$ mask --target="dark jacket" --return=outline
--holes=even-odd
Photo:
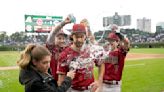
[[[44,74],[37,71],[32,67],[28,67],[27,69],[21,69],[20,71],[19,78],[19,82],[23,85],[25,85],[25,92],[65,92],[69,89],[71,85],[71,81],[72,81],[70,77],[66,77],[61,86],[57,86],[57,82],[54,80],[52,76],[48,74]]]

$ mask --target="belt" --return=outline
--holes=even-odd
[[[90,86],[85,86],[83,87],[72,87],[72,89],[80,91],[89,90],[90,88]]]
[[[103,83],[113,85],[118,85],[120,81],[113,80],[111,81],[107,80],[103,80]]]

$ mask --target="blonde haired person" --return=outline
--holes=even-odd
[[[71,82],[74,77],[75,74],[74,71],[69,71],[71,72],[67,73],[67,76],[62,83],[62,85],[61,86],[57,86],[57,83],[52,76],[48,73],[49,65],[51,58],[51,54],[47,48],[43,46],[39,45],[29,44],[25,49],[25,50],[21,52],[21,56],[17,63],[20,68],[19,81],[22,85],[25,85],[25,92],[66,92],[67,89],[71,86]]]

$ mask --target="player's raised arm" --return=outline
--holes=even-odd
[[[47,43],[50,44],[54,41],[55,37],[56,34],[67,24],[71,23],[71,21],[70,17],[67,17],[67,18],[56,26],[50,33],[50,34],[47,39]]]

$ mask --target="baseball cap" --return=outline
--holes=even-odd
[[[67,35],[63,30],[63,29],[59,31],[56,35],[56,36],[63,35],[66,37]]]
[[[86,35],[86,30],[84,25],[80,24],[74,24],[72,29],[72,33],[80,33],[78,32],[82,33],[85,33]]]
[[[117,34],[112,32],[110,33],[109,34],[107,38],[108,39],[115,40],[119,41],[121,39],[117,36],[119,35],[115,35]]]

